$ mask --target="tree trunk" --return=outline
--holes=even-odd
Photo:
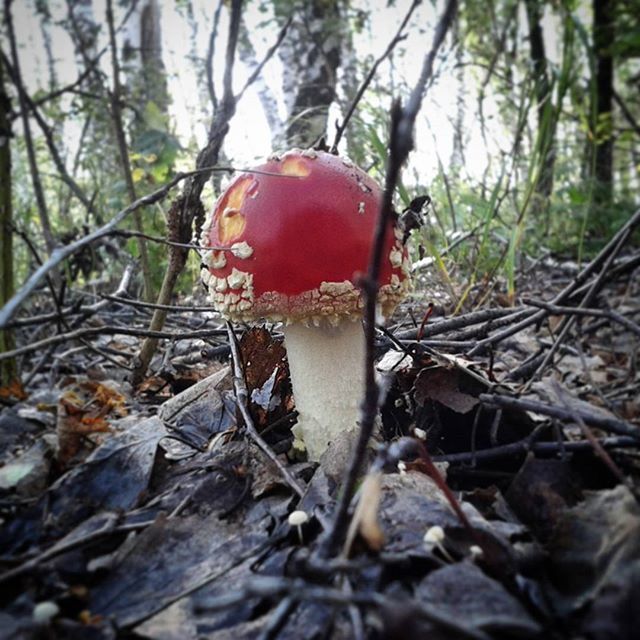
[[[290,146],[308,147],[325,135],[329,108],[336,95],[337,70],[340,64],[340,14],[338,0],[311,0],[300,4],[286,38],[278,50],[284,69],[283,80],[283,89],[288,112],[287,141]],[[287,19],[292,6],[284,2],[284,9],[276,9],[276,14],[281,24]]]
[[[460,24],[461,16],[457,14],[452,25],[452,34],[455,45],[456,64],[457,68],[456,79],[457,83],[456,94],[456,111],[455,124],[453,133],[452,150],[450,161],[450,168],[454,173],[458,174],[463,166],[465,161],[464,154],[464,131],[465,109],[465,70],[463,62],[464,58],[463,45],[463,40],[460,36]]]
[[[553,113],[552,90],[549,74],[542,28],[541,23],[541,5],[539,0],[526,0],[525,4],[529,28],[530,50],[530,58],[534,69],[538,124],[539,174],[534,194],[533,209],[538,212],[544,212],[548,207],[548,201],[553,189],[555,157],[555,118]]]
[[[229,130],[229,123],[236,111],[236,101],[233,93],[232,82],[242,5],[242,0],[231,0],[223,96],[216,109],[209,131],[209,138],[206,146],[199,151],[196,162],[196,169],[215,166],[218,162],[224,140]],[[200,197],[205,184],[210,177],[210,172],[203,172],[187,179],[181,195],[173,201],[167,216],[167,235],[170,240],[180,243],[188,243],[191,239],[194,227],[199,236],[204,220],[204,208]],[[169,305],[177,279],[185,264],[189,249],[173,245],[169,250],[169,265],[157,301],[158,305]],[[134,364],[131,378],[132,384],[137,385],[143,380],[157,346],[158,339],[147,337],[144,342]],[[166,310],[159,308],[154,311],[149,330],[158,331],[162,329],[166,316]]]
[[[0,59],[0,308],[4,306],[14,293],[13,260],[12,197],[10,140],[12,136],[10,114],[10,100],[5,88],[4,77],[4,65]],[[15,359],[0,361],[0,387],[9,386],[17,377],[17,371]],[[0,353],[12,350],[15,346],[14,338],[11,330],[0,330]]]
[[[56,246],[56,242],[50,220],[47,203],[44,192],[39,171],[35,145],[31,132],[31,127],[27,102],[25,98],[26,89],[23,82],[18,51],[18,46],[12,18],[11,8],[12,0],[5,0],[4,6],[5,14],[5,20],[10,47],[14,78],[14,82],[16,86],[22,119],[23,132],[32,184],[43,235],[48,254],[52,253]],[[59,283],[59,272],[52,272],[54,282]]]
[[[613,137],[612,116],[614,93],[614,76],[613,57],[610,50],[615,38],[614,17],[615,0],[593,0],[593,40],[595,64],[595,87],[594,104],[592,108],[592,134],[594,143],[592,169],[595,183],[594,199],[596,203],[605,205],[611,202],[613,195]]]
[[[271,133],[271,143],[273,150],[281,147],[285,141],[283,124],[278,111],[278,104],[277,99],[262,73],[256,79],[254,86],[256,90]],[[260,64],[250,38],[250,33],[245,21],[243,18],[240,25],[240,30],[238,42],[238,52],[239,58],[252,73]]]
[[[118,55],[116,44],[113,8],[112,0],[107,0],[107,16],[112,60],[113,80],[113,88],[110,97],[114,134],[116,138],[121,165],[121,169],[126,186],[130,202],[134,202],[138,198],[133,179],[127,142],[124,127],[121,99],[122,92],[119,75],[120,71]],[[153,298],[153,288],[150,261],[145,238],[140,235],[137,239],[140,255],[140,260],[144,286],[144,299],[150,303]],[[144,234],[144,228],[142,215],[139,209],[133,212],[134,223],[138,234]]]
[[[139,128],[148,128],[144,120],[144,108],[149,103],[153,103],[161,114],[167,114],[169,99],[165,69],[162,56],[161,9],[157,0],[145,0],[138,3],[134,11],[127,21],[127,28],[123,48],[123,69],[126,73],[128,94],[134,103],[141,106],[137,116],[133,134],[134,139]]]

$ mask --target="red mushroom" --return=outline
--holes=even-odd
[[[236,177],[218,200],[202,237],[202,246],[216,248],[206,252],[203,278],[214,304],[223,316],[235,321],[251,321],[262,318],[283,324],[299,426],[310,458],[316,461],[339,432],[356,427],[363,386],[364,338],[361,324],[363,300],[356,283],[358,274],[367,270],[381,199],[381,189],[367,174],[346,159],[325,152],[292,150]],[[382,315],[389,315],[409,289],[407,253],[402,241],[402,232],[389,226],[386,239],[385,259],[381,267],[379,301]]]

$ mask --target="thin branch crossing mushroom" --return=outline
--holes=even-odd
[[[339,432],[356,428],[364,384],[364,337],[361,323],[363,302],[357,283],[358,275],[367,271],[381,199],[381,189],[367,174],[345,158],[320,151],[294,149],[236,177],[218,200],[202,236],[202,246],[211,249],[205,252],[202,276],[214,304],[223,316],[233,321],[248,322],[263,319],[283,323],[299,427],[310,459],[317,460]],[[409,290],[408,259],[401,231],[390,226],[386,237],[385,258],[381,266],[379,300],[381,314],[388,316]]]

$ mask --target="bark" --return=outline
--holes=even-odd
[[[232,0],[230,9],[231,13],[224,76],[224,94],[215,112],[209,132],[207,145],[197,154],[196,169],[215,166],[218,162],[224,140],[229,129],[229,123],[236,111],[236,100],[233,93],[232,81],[238,37],[241,12],[242,0]],[[204,221],[204,208],[201,201],[201,193],[212,173],[204,172],[187,180],[182,194],[173,202],[168,215],[168,239],[183,243],[190,243],[194,228],[198,237]],[[188,249],[171,245],[170,250],[169,263],[157,301],[158,305],[167,305],[171,303],[171,298],[178,278],[186,262]],[[143,380],[157,346],[158,340],[154,338],[146,338],[136,360],[132,374],[132,382],[135,386]],[[166,317],[166,311],[158,308],[154,313],[149,328],[152,332],[163,328]]]
[[[55,66],[56,62],[54,50],[54,45],[50,29],[52,20],[51,17],[49,4],[44,0],[36,0],[35,7],[36,13],[41,16],[40,26],[46,57],[47,66],[49,77],[49,91],[54,91],[59,86],[57,74]]]
[[[594,97],[592,131],[594,143],[592,168],[595,181],[595,201],[600,204],[610,204],[613,194],[613,126],[614,74],[613,57],[610,49],[615,37],[614,16],[615,0],[593,0],[593,37],[595,64],[595,93]]]
[[[278,104],[277,99],[264,77],[260,74],[257,78],[254,84],[271,133],[272,148],[279,148],[284,142],[284,130],[282,121],[278,112]],[[239,58],[252,73],[259,66],[259,62],[255,51],[251,42],[249,30],[244,20],[241,20],[238,44],[238,52]]]
[[[4,65],[0,59],[0,309],[12,298],[14,291],[13,260],[12,197],[11,166],[11,157],[10,142],[12,137],[10,114],[10,101],[6,89],[4,79]],[[13,358],[0,362],[0,387],[8,386],[17,376],[16,362]],[[0,330],[0,353],[13,350],[15,343],[12,330]]]
[[[5,12],[5,19],[10,46],[12,62],[21,114],[26,149],[32,184],[43,235],[48,255],[55,249],[56,243],[50,221],[48,209],[41,181],[31,130],[31,124],[29,120],[29,111],[25,95],[26,94],[22,78],[17,45],[11,10],[12,0],[5,0],[4,6]],[[54,281],[58,281],[58,275],[53,273]]]
[[[553,189],[555,158],[555,133],[552,97],[552,86],[550,80],[541,20],[541,3],[537,0],[526,0],[525,4],[529,28],[530,56],[534,72],[538,125],[538,138],[540,154],[539,162],[540,166],[539,177],[536,185],[534,197],[534,210],[543,211],[548,208],[548,201]]]
[[[114,20],[112,6],[112,0],[107,0],[107,20],[109,32],[112,61],[113,83],[113,89],[110,95],[111,113],[114,131],[117,143],[121,166],[121,170],[127,187],[127,191],[130,202],[134,202],[137,198],[129,158],[128,146],[125,135],[122,112],[121,95],[122,91],[119,77],[120,71],[115,36]],[[143,237],[138,237],[137,241],[140,254],[140,260],[144,285],[144,298],[147,302],[152,300],[153,290],[151,270],[146,241]],[[139,233],[144,233],[143,219],[140,211],[136,210],[133,215],[136,229]]]
[[[464,165],[464,130],[465,108],[465,85],[463,57],[463,43],[460,34],[460,15],[457,15],[452,27],[452,33],[454,41],[456,45],[455,53],[457,70],[456,75],[457,84],[456,99],[456,112],[450,167],[455,173],[459,172]]]
[[[123,68],[126,73],[128,93],[135,104],[144,105],[151,102],[155,104],[162,113],[166,113],[169,103],[166,75],[162,54],[161,8],[157,0],[145,0],[139,2],[134,11],[127,21],[127,29],[123,49]],[[140,112],[138,112],[136,125],[145,127]]]
[[[278,51],[283,65],[283,89],[288,112],[287,141],[290,146],[308,147],[325,135],[329,108],[336,94],[337,71],[340,64],[341,26],[338,0],[311,0],[299,5],[287,37]],[[289,17],[290,5],[284,2],[285,8],[276,9],[276,14],[281,24]]]

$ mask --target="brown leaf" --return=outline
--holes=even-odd
[[[72,381],[59,398],[56,429],[58,438],[58,461],[65,466],[81,449],[85,436],[92,433],[105,432],[109,431],[107,416],[114,415],[122,418],[127,414],[124,396],[111,386],[95,381],[86,380]]]
[[[256,327],[244,333],[240,341],[240,352],[244,367],[245,379],[251,402],[251,412],[259,427],[263,427],[285,415],[291,410],[292,396],[286,351],[282,343],[274,339],[270,332],[263,327]]]
[[[20,380],[16,378],[12,380],[9,384],[0,388],[0,398],[7,400],[12,399],[21,401],[26,399],[28,395],[24,389]]]
[[[423,406],[427,399],[434,400],[458,413],[466,414],[478,404],[478,399],[467,393],[463,392],[459,389],[461,373],[457,368],[436,367],[422,370],[418,375],[415,382],[415,401]]]

